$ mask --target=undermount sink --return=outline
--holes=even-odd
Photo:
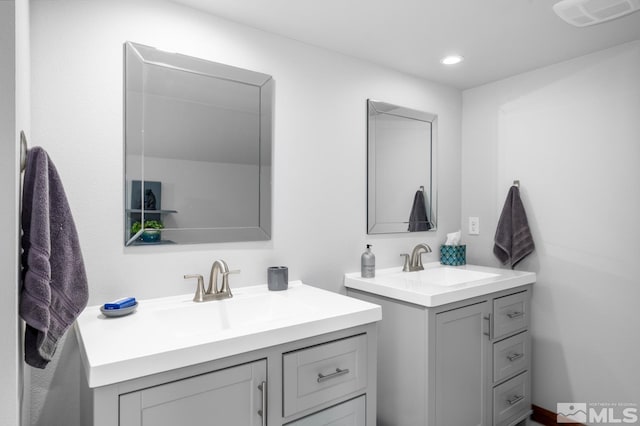
[[[455,266],[446,266],[436,262],[424,264],[424,270],[404,273],[400,267],[377,270],[375,278],[362,278],[359,272],[345,275],[344,285],[348,288],[367,292],[428,307],[433,307],[462,300],[535,282],[535,273],[471,265]]]

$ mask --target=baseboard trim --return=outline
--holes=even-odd
[[[572,425],[577,426],[586,426],[581,423],[571,423],[565,422],[561,423],[557,423],[557,413],[551,411],[536,405],[532,405],[533,412],[530,419],[545,426],[555,426],[559,425],[566,426]]]

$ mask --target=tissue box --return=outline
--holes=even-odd
[[[440,249],[440,260],[442,265],[458,266],[466,264],[466,245],[459,245],[455,246],[451,245],[442,245]]]

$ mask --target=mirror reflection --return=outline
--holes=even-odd
[[[368,156],[368,215],[367,226],[368,234],[397,233],[427,231],[435,231],[437,221],[435,173],[434,169],[437,127],[437,115],[374,100],[368,100],[368,132],[367,136]]]
[[[133,43],[126,42],[125,50],[125,245],[222,242],[268,240],[271,232],[271,166],[273,79],[267,75]]]

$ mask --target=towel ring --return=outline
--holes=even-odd
[[[24,131],[20,131],[20,168],[21,172],[25,170],[26,166],[27,154],[28,145],[27,144],[27,140]]]

